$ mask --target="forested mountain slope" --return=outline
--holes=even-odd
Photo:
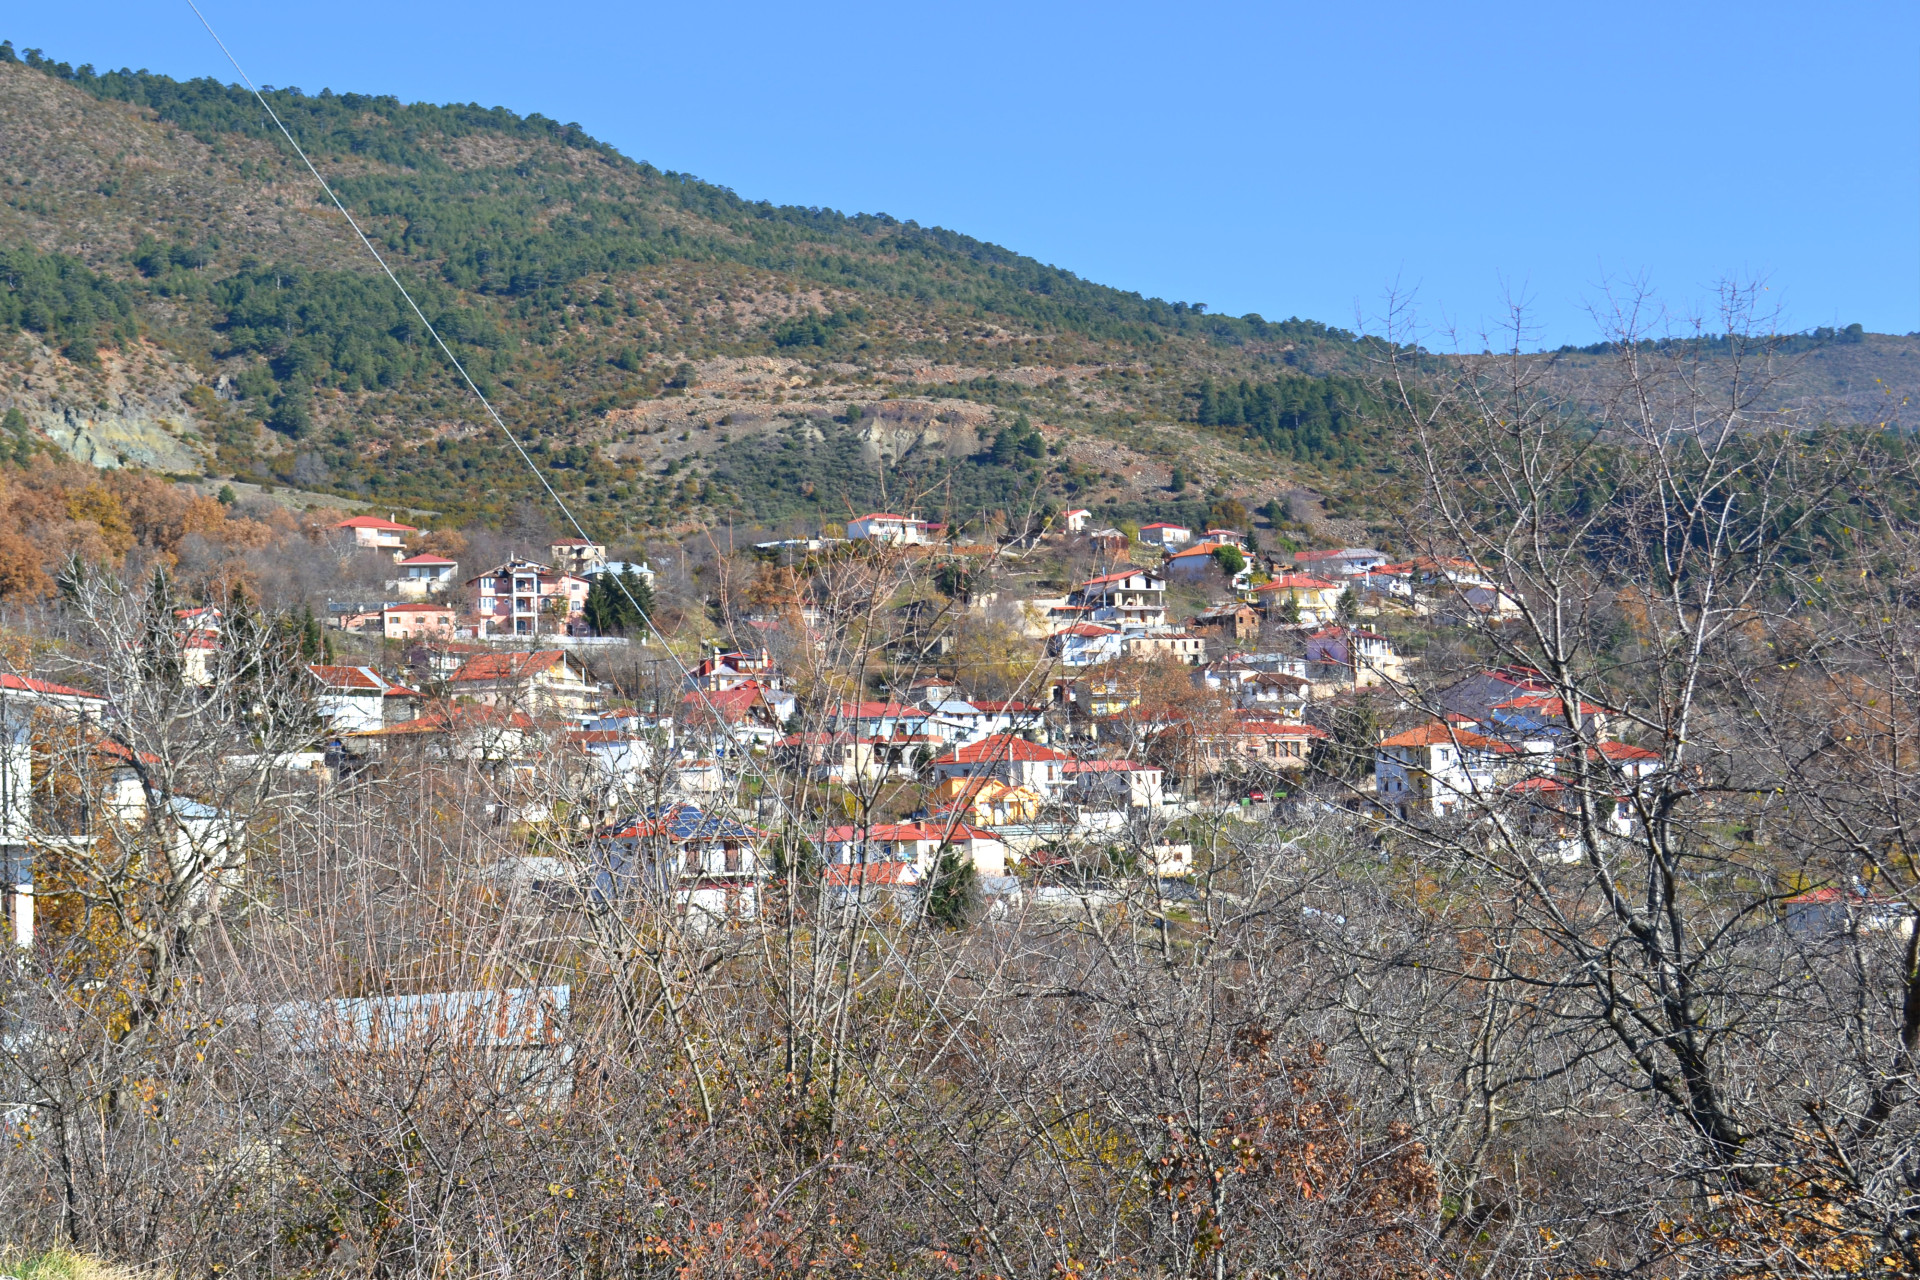
[[[888,217],[771,205],[624,157],[574,126],[505,111],[286,89],[268,95],[516,431],[602,528],[663,529],[716,520],[827,522],[884,501],[962,518],[1036,504],[1084,503],[1114,518],[1234,497],[1258,501],[1294,487],[1367,490],[1393,463],[1364,381],[1378,347],[1312,321],[1232,318],[1100,286],[991,244]],[[0,46],[0,329],[11,336],[0,353],[15,453],[54,445],[89,461],[231,476],[487,520],[507,511],[532,483],[247,94],[231,85],[71,66]]]

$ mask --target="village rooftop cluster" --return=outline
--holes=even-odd
[[[1538,672],[1489,666],[1448,683],[1437,715],[1415,713],[1400,692],[1424,674],[1388,633],[1429,635],[1464,622],[1497,625],[1515,606],[1475,564],[1446,558],[1393,559],[1372,547],[1336,547],[1260,557],[1245,532],[1156,522],[1134,529],[1089,528],[1089,512],[1074,509],[1001,546],[948,543],[942,524],[879,511],[823,535],[756,544],[750,562],[787,571],[788,597],[745,606],[725,623],[750,644],[662,645],[649,627],[629,636],[593,636],[583,604],[601,574],[656,578],[646,564],[609,562],[604,544],[557,539],[544,563],[518,557],[465,577],[455,559],[407,548],[418,528],[367,515],[334,526],[360,553],[393,561],[392,601],[329,609],[328,625],[360,653],[306,666],[314,723],[311,745],[280,764],[334,786],[411,752],[483,769],[493,777],[503,822],[551,822],[553,770],[596,797],[592,821],[565,833],[583,848],[586,876],[542,864],[531,872],[563,893],[613,897],[649,887],[701,920],[752,917],[771,864],[764,850],[774,827],[805,831],[830,892],[861,901],[893,896],[911,911],[944,857],[959,856],[989,902],[1045,891],[1050,869],[1080,866],[1084,850],[1128,845],[1127,873],[1175,881],[1195,870],[1183,820],[1203,813],[1262,823],[1306,805],[1368,818],[1452,820],[1471,800],[1501,793],[1546,841],[1565,837],[1561,777],[1576,738],[1619,793],[1605,821],[1631,835],[1634,788],[1661,765],[1658,751],[1614,739],[1608,708],[1581,706],[1578,732]],[[1022,687],[983,694],[963,666],[965,635],[984,626],[1026,650]],[[855,563],[903,603],[868,612],[850,645],[843,605],[819,590],[833,566]],[[219,609],[180,611],[184,680],[206,682],[223,637]],[[12,703],[98,719],[106,699],[79,689],[18,680],[4,691]],[[1040,553],[1095,569],[1058,594],[1019,586]],[[32,938],[32,862],[21,845],[13,856],[15,938]],[[928,579],[954,592],[929,621]],[[141,800],[123,768],[114,805]],[[1353,742],[1354,708],[1365,705],[1366,740]],[[942,576],[941,565],[964,566],[964,587]],[[1176,595],[1201,606],[1179,617]]]

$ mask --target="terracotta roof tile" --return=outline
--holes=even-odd
[[[565,661],[565,652],[558,649],[528,652],[485,653],[469,659],[450,677],[453,683],[526,679],[544,672]]]
[[[1074,759],[1069,753],[1010,735],[996,734],[975,743],[960,747],[936,759],[933,764],[961,764],[994,763],[1002,761],[1025,762],[1068,761]]]

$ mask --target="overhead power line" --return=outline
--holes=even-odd
[[[454,370],[578,537],[590,543],[594,542],[566,502],[558,493],[394,271],[254,82],[193,0],[185,2],[329,200],[429,334]],[[736,757],[762,782],[762,794],[772,793],[789,823],[798,818],[786,796],[752,756],[703,688],[669,645],[648,611],[642,609],[620,574],[607,574],[642,620],[725,735]],[[1020,698],[1043,667],[1036,663],[1016,688],[1015,697]],[[949,830],[959,820],[957,814],[949,823]]]
[[[318,185],[404,300],[469,390],[579,538],[593,542],[576,516],[512,431],[386,260],[250,77],[194,0],[185,2]],[[620,574],[607,574],[655,637],[725,733],[736,752],[740,751],[739,739],[669,645],[647,610],[642,609]],[[779,793],[755,764],[754,770],[778,797]],[[742,755],[752,765],[749,752]]]

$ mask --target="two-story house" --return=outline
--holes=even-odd
[[[1166,579],[1146,569],[1129,567],[1080,583],[1070,598],[1071,602],[1092,609],[1088,621],[1125,627],[1162,626],[1167,620],[1165,604]]]
[[[415,600],[446,592],[453,584],[458,565],[457,561],[439,556],[424,553],[399,560],[396,566],[400,573],[399,577],[387,580],[386,588],[396,599]]]
[[[1296,614],[1302,624],[1315,625],[1329,621],[1335,617],[1340,598],[1347,588],[1345,584],[1334,582],[1308,573],[1282,573],[1253,588],[1253,595],[1270,619],[1278,619],[1285,615]]]
[[[599,702],[599,690],[590,680],[585,669],[561,649],[530,652],[481,653],[467,660],[453,674],[448,683],[449,695],[492,707],[512,708],[540,714],[579,715]]]
[[[938,756],[930,763],[936,775],[942,781],[957,778],[993,778],[1015,787],[1022,787],[1046,798],[1057,794],[1065,785],[1065,766],[1075,759],[1069,752],[1010,735],[996,734]]]
[[[424,694],[388,679],[372,667],[314,664],[307,668],[317,686],[314,711],[332,733],[353,733],[374,730],[413,719],[424,701]]]
[[[942,847],[950,847],[969,859],[980,875],[999,876],[1005,874],[1006,845],[990,831],[981,830],[956,819],[930,821],[874,824],[869,827],[846,826],[827,828],[818,841],[828,865],[899,862],[911,863],[922,878],[934,870]]]
[[[1187,629],[1164,627],[1149,627],[1143,629],[1126,631],[1121,634],[1122,650],[1127,656],[1145,660],[1171,660],[1185,665],[1198,666],[1205,662],[1206,637]]]
[[[1099,759],[1071,761],[1063,768],[1069,784],[1069,793],[1076,802],[1092,808],[1136,810],[1155,812],[1164,807],[1164,771],[1158,766],[1131,759]]]
[[[394,552],[402,550],[406,535],[418,532],[416,527],[373,516],[353,516],[338,522],[332,526],[335,530],[350,534],[356,547]]]
[[[1239,553],[1239,548],[1230,543],[1203,541],[1188,548],[1177,551],[1168,556],[1163,565],[1167,578],[1185,581],[1199,580],[1221,570],[1217,554],[1223,547]],[[1233,574],[1230,581],[1236,591],[1244,589],[1250,584],[1251,567],[1241,554],[1241,568]]]
[[[1120,656],[1120,631],[1115,628],[1088,622],[1078,622],[1062,628],[1049,637],[1047,647],[1048,655],[1059,658],[1063,666],[1072,667],[1089,666],[1111,661]]]
[[[852,732],[868,738],[890,738],[922,735],[928,731],[929,712],[918,707],[891,701],[865,701],[835,704],[826,711],[827,727],[834,731]]]
[[[1383,739],[1375,750],[1375,803],[1404,819],[1415,815],[1439,817],[1469,816],[1475,803],[1490,803],[1501,773],[1519,753],[1512,745],[1445,721],[1435,721]]]
[[[1297,720],[1263,717],[1257,712],[1239,716],[1231,722],[1205,724],[1194,729],[1195,766],[1200,773],[1210,775],[1237,768],[1256,767],[1263,770],[1304,771],[1315,743],[1331,736],[1324,730]]]
[[[755,917],[759,904],[759,884],[767,872],[759,855],[763,834],[724,815],[706,812],[689,802],[648,807],[601,833],[597,842],[599,864],[595,878],[595,895],[604,901],[635,892],[663,898],[692,923],[705,924]]]
[[[1260,615],[1250,606],[1237,601],[1229,603],[1217,604],[1192,619],[1191,629],[1211,637],[1237,641],[1258,638],[1261,622]]]
[[[1364,628],[1335,625],[1325,628],[1307,637],[1305,643],[1305,658],[1308,679],[1317,684],[1334,684],[1356,689],[1401,683],[1405,673],[1405,661],[1387,638]]]
[[[450,640],[455,635],[457,618],[451,606],[418,601],[411,603],[389,603],[382,607],[382,634],[385,639],[435,639]]]

